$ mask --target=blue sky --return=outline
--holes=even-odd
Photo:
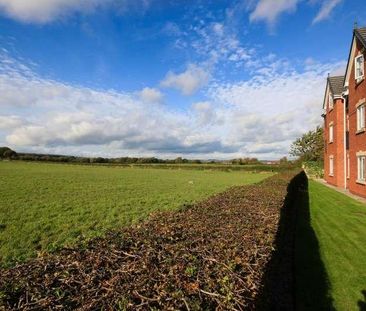
[[[0,111],[0,145],[6,145],[20,151],[42,152],[96,156],[142,156],[206,158],[227,158],[250,156],[266,159],[278,158],[287,154],[291,142],[302,133],[321,123],[320,115],[326,74],[343,74],[348,54],[354,21],[366,26],[366,5],[363,0],[248,0],[227,1],[109,0],[0,0]]]

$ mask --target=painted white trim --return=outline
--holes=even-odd
[[[343,111],[344,115],[343,117],[344,121],[344,125],[343,132],[344,130],[343,137],[344,142],[343,140],[344,145],[343,150],[343,156],[344,174],[344,189],[347,189],[347,177],[348,165],[346,153],[346,130],[347,126],[346,121],[346,97],[345,99],[342,95],[343,107]]]
[[[329,140],[329,143],[333,143],[334,141],[334,127],[333,123],[330,123],[329,126],[329,138],[328,136]]]
[[[356,181],[357,183],[366,184],[366,152],[362,151],[360,151],[356,153],[357,161],[357,177]],[[360,169],[364,169],[362,171],[362,176],[360,176]],[[363,167],[360,167],[361,163],[363,163]],[[363,161],[360,160],[363,158]],[[364,178],[359,178],[362,177]]]
[[[327,104],[326,104],[327,102],[329,90],[329,82],[327,79],[327,82],[325,94],[323,102],[323,109],[325,110],[325,114],[327,111]]]
[[[363,103],[359,104],[357,104],[356,113],[356,127],[357,133],[364,131],[365,131],[366,121],[366,105]]]
[[[335,156],[331,155],[329,157],[329,176],[334,176],[334,157]]]
[[[333,110],[334,106],[334,98],[332,92],[329,92],[328,95],[328,107],[329,111],[332,110]]]
[[[363,79],[364,81],[365,71],[365,62],[364,55],[361,53],[359,53],[354,59],[355,72],[355,77],[356,83],[360,83]],[[358,76],[357,74],[357,70],[356,66],[358,59],[359,59],[362,58],[362,75]]]
[[[366,99],[364,98],[360,99],[356,104],[356,108],[357,108],[365,103],[366,103]]]
[[[353,34],[352,45],[351,50],[347,65],[345,81],[344,86],[348,87],[349,85],[349,81],[352,68],[352,67],[354,63],[355,54],[356,46],[356,39],[354,35]]]

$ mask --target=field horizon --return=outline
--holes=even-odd
[[[0,182],[5,185],[0,190],[0,242],[1,264],[9,264],[36,256],[38,252],[53,251],[65,246],[73,245],[76,241],[102,235],[110,229],[131,224],[145,218],[153,211],[175,210],[185,205],[189,205],[228,188],[234,186],[258,182],[273,174],[269,172],[257,173],[237,171],[163,169],[151,168],[140,168],[113,166],[93,166],[40,163],[15,161],[11,162],[2,161],[0,165]]]

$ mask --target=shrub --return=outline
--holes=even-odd
[[[323,162],[319,161],[305,161],[307,162],[303,162],[303,167],[306,172],[308,175],[308,176],[316,178],[323,178],[324,176]]]

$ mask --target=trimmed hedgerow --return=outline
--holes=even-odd
[[[285,236],[278,231],[286,205],[291,204],[291,197],[299,185],[290,183],[295,174],[293,172],[277,175],[255,185],[235,187],[192,206],[186,206],[178,212],[155,213],[146,221],[132,227],[110,232],[103,238],[97,238],[71,249],[64,249],[55,254],[50,254],[15,267],[0,270],[0,305],[5,309],[77,309],[90,310],[105,309],[140,310],[161,309],[168,310],[185,309],[189,310],[216,309],[254,309],[260,306],[268,307],[272,302],[270,290],[268,286],[276,275],[271,269],[281,270],[278,263],[268,265],[273,259],[273,255],[280,250],[279,241]],[[291,298],[285,298],[281,305],[291,308]],[[291,258],[291,245],[287,253]],[[285,279],[291,282],[291,275]],[[292,273],[288,269],[283,273]]]

